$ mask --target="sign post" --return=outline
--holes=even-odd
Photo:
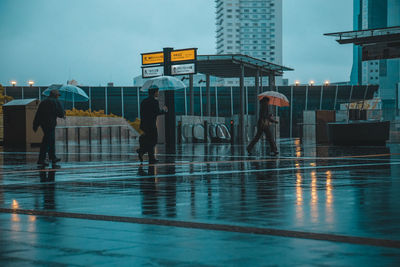
[[[162,76],[168,76],[192,74],[197,73],[196,67],[197,55],[197,48],[193,48],[176,50],[170,47],[164,48],[162,52],[141,53],[142,59],[142,78],[148,78]],[[159,138],[160,142],[165,141],[167,153],[175,153],[176,149],[176,123],[174,90],[164,90],[160,92],[160,104],[164,105],[168,107],[168,113],[164,116],[158,118],[157,123],[160,127],[160,132],[165,134]]]

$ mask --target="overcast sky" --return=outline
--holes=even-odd
[[[8,85],[11,80],[17,80],[19,85],[26,84],[29,79],[34,80],[37,85],[48,85],[54,83],[64,83],[69,79],[74,79],[85,85],[104,85],[111,80],[117,85],[132,85],[133,77],[141,74],[140,53],[158,51],[165,47],[183,48],[198,47],[198,54],[215,54],[215,0],[29,0],[0,0],[0,83]],[[324,37],[322,33],[352,30],[352,0],[283,0],[283,59],[284,65],[294,68],[294,72],[284,74],[292,83],[296,78],[305,83],[311,79],[321,82],[327,79],[334,81],[348,81],[352,62],[352,46],[339,46],[332,38]]]

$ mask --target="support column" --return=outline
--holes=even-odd
[[[336,110],[337,100],[339,86],[338,84],[336,87],[335,95],[334,104],[333,110]]]
[[[324,85],[321,85],[320,100],[320,105],[319,110],[323,110],[322,109],[323,95]]]
[[[257,95],[260,94],[260,70],[257,70],[257,72],[255,78],[255,85],[256,95],[255,99],[256,107],[255,114],[256,116],[260,113],[259,112],[260,107]]]
[[[206,76],[206,97],[207,101],[206,106],[207,113],[207,117],[210,117],[211,115],[211,103],[210,86],[210,76],[208,73]]]
[[[218,95],[217,88],[215,85],[215,94],[216,108],[216,114],[215,112],[217,119],[219,115],[219,112],[218,107],[219,109],[218,100]]]
[[[189,114],[193,116],[194,114],[194,96],[193,79],[193,74],[190,74],[189,77],[189,94],[190,106],[190,110]]]
[[[244,144],[245,140],[245,135],[244,118],[244,114],[245,102],[244,104],[245,98],[244,78],[244,66],[242,63],[241,67],[240,84],[240,104],[239,123],[239,142],[240,144]]]
[[[91,103],[92,105],[91,92],[91,87],[89,87],[89,108],[90,112],[92,108]]]
[[[306,84],[306,89],[305,104],[305,109],[307,112],[308,108],[308,90],[309,86],[307,85]]]
[[[137,117],[140,118],[141,118],[140,113],[140,94],[139,87],[137,87],[137,115],[138,113]]]
[[[272,73],[270,74],[269,75],[269,82],[270,90],[275,91],[275,88],[274,88],[276,84],[275,79],[275,77],[273,73]]]
[[[124,119],[124,89],[125,88],[121,87],[121,114]]]
[[[105,114],[108,114],[108,88],[106,85],[105,90]]]

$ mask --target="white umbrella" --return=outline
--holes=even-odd
[[[180,80],[174,77],[170,76],[161,76],[153,78],[152,78],[146,81],[140,90],[142,91],[146,91],[153,86],[157,86],[160,90],[176,90],[183,89],[186,87],[184,83]]]

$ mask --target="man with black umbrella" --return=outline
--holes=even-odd
[[[161,110],[159,106],[159,102],[157,99],[159,95],[159,88],[156,86],[151,86],[148,91],[149,96],[141,102],[140,107],[141,120],[140,127],[144,134],[140,136],[139,141],[140,147],[141,148],[137,149],[138,156],[141,162],[143,161],[143,155],[148,152],[149,159],[149,163],[152,164],[159,162],[155,157],[155,147],[157,143],[158,137],[157,127],[156,123],[157,119],[157,116],[167,113],[169,109],[165,106]]]
[[[48,166],[49,164],[46,160],[46,155],[48,152],[49,159],[53,165],[53,167],[59,167],[55,164],[62,159],[56,157],[55,152],[55,130],[57,123],[57,117],[61,118],[65,118],[65,112],[59,100],[58,99],[60,95],[58,90],[55,89],[50,91],[49,97],[40,103],[33,122],[33,130],[36,132],[40,125],[42,129],[44,134],[40,148],[40,152],[39,157],[37,164],[44,166]]]

